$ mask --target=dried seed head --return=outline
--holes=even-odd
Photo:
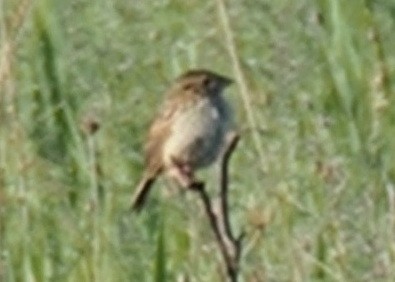
[[[80,128],[83,133],[88,136],[90,135],[94,135],[100,128],[100,124],[101,125],[98,117],[92,114],[88,114],[84,116],[80,124]]]

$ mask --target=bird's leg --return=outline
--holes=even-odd
[[[177,160],[173,158],[173,162],[174,166],[169,170],[169,173],[172,178],[178,182],[181,187],[191,189],[196,189],[202,186],[202,182],[195,179],[194,172],[193,168],[188,164],[179,160]]]
[[[189,173],[185,173],[183,170],[176,166],[169,169],[168,170],[168,175],[180,185],[181,187],[186,188],[187,188],[194,182],[193,175]]]

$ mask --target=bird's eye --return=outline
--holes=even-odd
[[[214,90],[216,87],[216,81],[213,79],[209,77],[205,77],[207,78],[204,78],[203,83],[204,87],[209,90]]]
[[[203,85],[206,87],[209,87],[211,83],[211,79],[207,77],[205,77],[203,81]]]

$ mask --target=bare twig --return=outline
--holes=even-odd
[[[220,207],[218,213],[215,212],[210,197],[206,191],[203,183],[194,186],[193,189],[198,192],[203,204],[213,230],[226,266],[227,275],[230,282],[236,282],[238,277],[239,269],[239,262],[241,250],[241,241],[243,237],[243,233],[236,238],[232,232],[230,223],[228,201],[228,163],[231,155],[237,145],[239,139],[239,135],[233,132],[227,136],[226,145],[221,158],[220,169],[221,167],[220,176]]]
[[[221,212],[224,217],[224,226],[226,234],[230,237],[232,236],[229,218],[228,201],[228,196],[227,198],[228,190],[228,163],[229,159],[237,144],[240,137],[234,132],[233,132],[227,136],[227,146],[224,151],[221,159],[220,176],[219,182],[221,186],[220,187]]]

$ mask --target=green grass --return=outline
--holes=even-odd
[[[211,229],[196,195],[177,192],[159,181],[145,211],[138,216],[128,211],[134,186],[142,172],[143,157],[141,148],[146,129],[166,87],[173,78],[188,68],[203,67],[240,79],[231,58],[216,1],[163,1],[79,0],[61,1],[39,0],[26,9],[18,1],[0,0],[0,281],[187,281],[220,281],[222,261]],[[236,231],[247,231],[241,267],[243,281],[395,281],[395,138],[394,81],[395,53],[394,49],[395,1],[363,0],[225,1],[234,42],[252,107],[248,114],[240,92],[241,84],[234,85],[227,95],[234,107],[242,137],[231,163],[230,199],[232,223]],[[96,135],[86,136],[81,130],[82,121],[93,118],[101,124]],[[215,175],[208,171],[201,174],[214,194]],[[5,57],[6,46],[12,46]]]

